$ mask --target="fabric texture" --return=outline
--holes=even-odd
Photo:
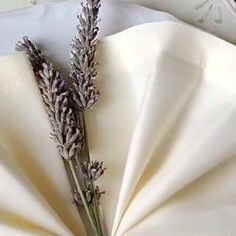
[[[236,4],[235,0],[179,0],[122,0],[120,1],[133,3],[138,4],[154,9],[161,10],[172,14],[182,20],[203,29],[235,44],[236,44],[236,33],[234,29],[236,24]]]
[[[158,22],[140,25],[103,39],[99,45],[97,58],[99,62],[98,86],[101,90],[102,96],[95,109],[86,113],[91,158],[104,161],[108,171],[100,181],[101,188],[107,191],[101,200],[104,218],[109,235],[120,236],[158,235],[167,236],[197,235],[206,236],[234,235],[236,228],[234,221],[236,214],[236,187],[234,181],[236,174],[235,148],[236,144],[236,84],[234,66],[236,51],[235,46],[192,27],[174,22]],[[71,202],[70,191],[62,162],[58,155],[54,143],[49,139],[50,127],[34,77],[25,56],[20,53],[0,59],[0,105],[1,113],[0,126],[1,166],[0,197],[1,221],[5,223],[0,228],[0,235],[85,235],[83,226],[74,206]]]
[[[5,1],[1,1],[0,4],[0,12],[4,12],[11,11],[24,8],[31,7],[36,4],[39,4],[47,2],[51,2],[64,1],[62,0],[9,0]]]
[[[80,4],[78,0],[69,0],[69,1],[54,3],[40,4],[26,9],[0,14],[0,34],[2,38],[0,46],[0,57],[14,52],[14,45],[17,40],[21,40],[23,36],[27,35],[33,41],[43,47],[43,51],[50,57],[56,60],[55,63],[63,68],[67,68],[69,63],[69,53],[71,41],[75,34],[77,21],[76,15],[80,12]],[[117,33],[123,30],[136,25],[151,22],[164,21],[168,20],[173,21],[177,21],[176,18],[167,13],[149,9],[144,7],[126,3],[122,3],[108,0],[104,0],[101,8],[100,15],[101,21],[99,25],[100,27],[100,38]]]

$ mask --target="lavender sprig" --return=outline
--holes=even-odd
[[[37,76],[37,80],[43,99],[45,106],[52,128],[52,137],[56,144],[59,152],[62,157],[67,160],[71,160],[75,158],[81,150],[83,142],[82,140],[83,138],[82,132],[78,123],[76,119],[76,116],[72,108],[69,103],[69,93],[66,88],[64,79],[61,73],[51,64],[43,57],[41,51],[26,37],[24,37],[22,42],[20,41],[17,43],[16,48],[17,51],[24,51],[27,55],[30,61],[36,76]]]
[[[61,73],[53,67],[53,65],[48,62],[37,47],[25,36],[22,41],[17,42],[16,46],[16,50],[25,52],[31,64],[37,80],[45,106],[52,128],[52,137],[57,145],[58,150],[62,158],[66,160],[70,169],[70,174],[73,178],[72,187],[75,183],[76,190],[72,190],[78,192],[79,195],[92,226],[96,232],[95,220],[90,211],[86,197],[84,186],[80,184],[80,181],[76,172],[76,166],[78,155],[82,149],[83,139],[82,131],[77,119],[75,112],[69,102],[69,93],[66,88],[64,79]]]
[[[97,43],[98,25],[99,18],[98,17],[99,9],[101,5],[100,0],[86,0],[86,2],[81,4],[82,6],[82,13],[77,16],[79,23],[77,29],[78,34],[74,39],[72,44],[71,53],[71,76],[73,83],[73,101],[77,104],[78,108],[82,111],[86,109],[91,109],[98,99],[100,93],[98,89],[94,86],[94,80],[97,74],[96,67],[97,63],[95,59]]]
[[[83,148],[84,138],[84,132],[79,124],[74,108],[70,103],[70,93],[66,87],[64,79],[62,75],[52,64],[48,62],[37,47],[25,36],[22,41],[17,42],[16,49],[18,51],[24,51],[27,55],[30,61],[38,83],[52,128],[52,133],[51,135],[56,144],[61,157],[68,161],[72,177],[77,188],[72,196],[77,198],[77,202],[81,201],[86,210],[87,214],[94,229],[97,235],[103,235],[99,214],[98,201],[100,197],[104,192],[100,192],[99,187],[95,186],[93,182],[95,179],[87,179],[81,175],[76,167],[77,163],[79,163],[79,154]],[[87,165],[93,168],[93,172],[97,167],[100,171],[96,175],[96,180],[102,175],[101,170],[102,166],[96,162],[92,162]],[[81,179],[78,179],[80,175]]]
[[[99,90],[96,88],[94,83],[97,75],[97,71],[96,69],[97,63],[95,58],[96,54],[96,49],[98,41],[97,38],[99,28],[98,25],[99,18],[98,17],[99,9],[101,5],[100,0],[85,0],[82,3],[82,10],[81,14],[77,16],[79,22],[77,28],[77,34],[73,40],[71,51],[71,61],[70,76],[72,80],[72,87],[73,101],[77,106],[80,113],[79,119],[83,125],[84,133],[84,150],[87,156],[87,161],[78,165],[77,169],[79,174],[83,179],[87,191],[85,195],[87,200],[92,207],[91,209],[92,213],[95,217],[95,221],[98,235],[104,235],[101,217],[100,213],[99,200],[101,193],[98,186],[94,183],[98,178],[102,176],[104,172],[103,163],[97,161],[93,162],[90,161],[88,142],[86,130],[86,125],[84,113],[86,110],[91,109],[98,99],[100,94]]]

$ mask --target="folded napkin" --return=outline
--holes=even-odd
[[[236,215],[236,187],[234,181],[236,174],[236,121],[236,82],[234,68],[236,50],[234,46],[213,36],[189,26],[171,22],[158,22],[133,27],[118,34],[104,38],[98,48],[99,73],[98,86],[101,90],[102,96],[95,109],[86,113],[91,158],[104,161],[108,169],[105,175],[100,181],[100,185],[106,192],[101,201],[104,219],[107,227],[108,235],[121,236],[137,236],[148,235],[177,236],[190,235],[213,236],[234,235],[236,231],[235,219]],[[69,185],[67,181],[62,161],[58,156],[54,143],[49,139],[50,128],[36,84],[24,54],[15,54],[1,59],[0,64],[0,144],[1,150],[0,213],[1,221],[5,223],[0,229],[0,235],[20,235],[17,230],[21,230],[23,235],[85,235],[82,223],[71,201]]]

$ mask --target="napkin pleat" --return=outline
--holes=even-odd
[[[145,93],[145,97],[139,113],[140,115],[133,133],[128,155],[126,165],[119,201],[117,209],[117,219],[119,219],[133,196],[134,191],[151,158],[156,149],[163,145],[163,141],[171,128],[174,122],[181,113],[194,90],[197,85],[197,80],[199,76],[197,71],[192,73],[192,77],[188,80],[182,79],[188,77],[192,71],[192,70],[186,67],[176,65],[175,60],[170,59],[170,64],[171,72],[168,74],[165,66],[168,60],[161,58],[157,58],[155,71],[152,76],[151,80],[149,80],[148,88]],[[177,73],[181,73],[183,77],[179,77],[174,81],[175,76]]]
[[[130,40],[134,43],[125,49],[131,65],[142,66],[136,61],[136,65],[132,60],[137,52],[133,51],[135,47],[140,49],[139,53],[145,58],[139,59],[145,61],[148,54],[156,64],[156,75],[147,83],[153,91],[145,90],[144,101],[140,106],[139,115],[132,136],[119,198],[113,230],[113,235],[122,235],[142,223],[145,218],[187,186],[211,170],[224,163],[236,154],[234,149],[236,140],[234,123],[235,115],[235,84],[232,73],[228,71],[233,57],[232,50],[236,50],[232,46],[214,37],[191,28],[178,28],[175,23],[171,23],[174,27],[158,28],[155,33],[150,24],[146,29],[146,37],[136,37],[135,33],[141,33],[138,28],[129,30]],[[164,160],[160,161],[161,148],[166,145],[168,135],[173,139],[164,156]],[[189,37],[196,54],[187,52]],[[174,134],[170,127],[175,127],[178,117],[182,117],[177,129]],[[182,30],[184,29],[190,33],[184,39]],[[223,80],[222,74],[228,73],[227,79]],[[123,39],[120,35],[120,45],[124,46]],[[217,55],[213,51],[214,47],[218,48]],[[169,38],[174,36],[175,43]],[[184,83],[179,83],[180,77]],[[172,42],[168,48],[168,41]],[[222,55],[227,61],[222,60]],[[175,88],[170,90],[171,85]],[[150,54],[149,48],[153,51]],[[153,39],[157,39],[158,44]],[[170,101],[174,101],[172,106]],[[123,65],[126,59],[124,57]],[[151,172],[148,167],[152,168]],[[163,41],[164,37],[167,41]]]

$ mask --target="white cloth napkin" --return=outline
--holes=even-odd
[[[110,128],[111,137],[103,137],[101,132],[91,132],[91,140],[95,133],[99,133],[100,139],[94,142],[105,148],[107,140],[115,140],[114,144],[109,143],[110,153],[106,150],[109,157],[115,155],[119,158],[124,157],[122,166],[119,174],[117,162],[110,167],[111,171],[105,179],[108,186],[112,185],[125,169],[113,227],[113,235],[168,235],[196,235],[219,236],[236,233],[236,226],[234,222],[236,211],[235,199],[236,189],[234,182],[236,173],[235,158],[236,126],[235,122],[236,110],[235,102],[236,96],[236,82],[234,68],[235,47],[213,36],[188,26],[166,22],[138,26],[104,40],[105,61],[104,66],[112,64],[110,73],[101,76],[101,78],[108,78],[113,82],[112,78],[116,78],[117,84],[121,84],[118,94],[123,101],[114,113],[110,111],[107,116],[116,122],[117,139],[113,138],[115,130]],[[118,143],[120,148],[123,142],[123,154],[117,153],[119,149],[114,149]],[[104,90],[109,94],[113,94],[115,89],[111,86]],[[109,58],[116,58],[115,62],[109,62]],[[103,86],[107,86],[107,80],[103,80]],[[107,103],[101,101],[101,109]],[[112,106],[112,102],[107,98],[108,105]],[[105,151],[98,156],[105,156]],[[113,179],[111,174],[115,172]],[[99,109],[96,114],[100,114]]]
[[[145,234],[151,236],[176,236],[191,235],[212,236],[233,235],[236,231],[235,219],[236,215],[236,188],[235,184],[236,170],[235,156],[236,152],[236,85],[234,64],[236,52],[235,46],[194,28],[182,24],[167,22],[159,22],[137,26],[115,35],[104,38],[101,42],[98,49],[99,72],[98,85],[102,93],[101,99],[94,109],[86,114],[91,153],[93,159],[103,160],[108,169],[106,174],[100,181],[101,188],[107,191],[101,202],[109,235],[141,236]],[[70,200],[70,192],[63,167],[54,144],[49,138],[50,127],[30,68],[22,54],[16,54],[0,60],[0,144],[2,148],[0,188],[0,208],[15,217],[6,217],[5,224],[0,230],[20,230],[34,235],[41,231],[38,235],[84,235],[83,227]]]

